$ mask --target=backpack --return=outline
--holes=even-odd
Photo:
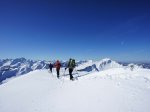
[[[70,68],[74,68],[76,65],[75,64],[75,60],[73,59],[69,61],[68,67]]]

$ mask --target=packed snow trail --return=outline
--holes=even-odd
[[[95,72],[83,77],[79,77],[79,80],[75,81],[70,81],[68,76],[63,77],[57,80],[55,72],[52,76],[47,70],[37,70],[22,76],[12,79],[8,82],[0,85],[0,112],[101,112],[150,112],[150,82],[146,81],[144,78],[138,77],[131,78],[114,76],[106,75],[108,71],[110,73],[111,69],[105,72]],[[116,75],[113,72],[112,75]],[[120,72],[121,74],[121,69]]]

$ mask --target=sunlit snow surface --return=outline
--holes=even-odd
[[[47,70],[37,70],[21,76],[11,79],[7,82],[1,85],[0,86],[0,112],[85,112],[143,112],[150,112],[150,69],[142,69],[140,68],[133,71],[127,68],[118,67],[116,68],[112,67],[112,68],[101,71],[93,71],[89,72],[83,71],[74,71],[74,77],[78,77],[78,80],[70,81],[69,76],[67,71],[65,72],[63,67],[61,70],[61,78],[57,80],[55,69],[53,75]]]

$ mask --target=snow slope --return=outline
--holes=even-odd
[[[93,72],[83,77],[81,71],[77,75],[75,71],[74,76],[82,76],[78,78],[78,80],[70,81],[68,75],[60,77],[59,81],[56,77],[56,73],[51,74],[46,70],[38,70],[34,71],[22,76],[12,79],[8,82],[0,85],[0,112],[61,112],[103,112],[150,112],[150,70],[146,69],[140,69],[132,71],[129,69],[120,68],[113,68],[105,70],[98,72]],[[65,69],[61,69],[61,75],[63,75]]]

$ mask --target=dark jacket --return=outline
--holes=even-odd
[[[49,66],[49,68],[53,68],[53,64],[50,63]]]

